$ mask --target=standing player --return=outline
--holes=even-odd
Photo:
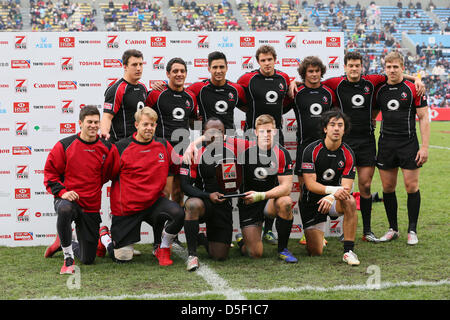
[[[302,166],[303,180],[304,178],[303,194],[300,211],[306,238],[306,249],[311,256],[321,255],[323,251],[323,240],[327,216],[336,217],[343,214],[344,252],[343,261],[351,265],[359,265],[360,261],[353,251],[357,225],[356,203],[354,198],[350,194],[355,176],[354,157],[352,150],[342,140],[344,134],[350,130],[350,124],[348,118],[339,110],[331,110],[322,114],[321,125],[325,137],[308,145],[303,153]]]
[[[61,246],[64,254],[64,264],[59,273],[63,274],[70,274],[74,272],[74,255],[85,264],[92,264],[96,256],[97,245],[99,237],[99,228],[101,220],[100,214],[102,186],[109,179],[114,162],[114,147],[111,143],[99,138],[98,133],[100,121],[100,113],[95,106],[86,106],[80,111],[79,120],[81,132],[61,140],[54,146],[47,158],[44,170],[44,182],[46,189],[54,195],[54,204],[57,215],[57,238],[54,244],[46,250],[45,257],[51,257]],[[72,242],[72,221],[75,221],[78,242]]]
[[[246,129],[255,129],[255,121],[257,117],[263,114],[271,115],[275,120],[277,130],[282,128],[282,119],[284,103],[290,84],[289,76],[285,73],[275,69],[275,65],[277,56],[275,49],[271,46],[267,45],[262,45],[256,52],[255,56],[260,68],[247,73],[243,75],[238,79],[237,83],[241,85],[245,90],[248,103],[248,110],[246,114]],[[282,142],[282,134],[280,130],[280,142]]]
[[[384,204],[390,227],[389,231],[379,240],[384,241],[389,241],[399,238],[397,219],[397,200],[395,191],[397,183],[398,167],[402,170],[407,197],[407,204],[409,223],[407,244],[412,245],[418,244],[417,231],[417,224],[420,208],[419,169],[428,159],[428,150],[430,130],[426,96],[419,96],[413,83],[404,79],[403,74],[405,68],[402,54],[395,52],[391,52],[385,58],[385,71],[388,78],[387,83],[380,87],[377,93],[376,100],[383,117],[378,145],[377,165],[382,183]],[[420,149],[416,132],[415,114],[419,119],[419,125],[422,141]]]
[[[302,191],[303,179],[301,171],[302,156],[305,148],[311,143],[321,138],[319,126],[322,113],[331,109],[336,103],[336,98],[334,91],[321,83],[321,79],[326,71],[326,67],[318,57],[314,56],[308,56],[303,59],[297,70],[304,83],[298,89],[294,97],[294,103],[289,107],[293,107],[297,122],[297,139],[296,164],[294,172],[298,177],[300,189],[299,204],[302,198]]]
[[[192,127],[193,120],[197,119],[198,110],[195,96],[190,92],[183,89],[187,74],[187,67],[185,61],[180,58],[172,58],[168,63],[166,69],[166,74],[169,80],[168,86],[161,91],[157,90],[150,91],[144,105],[151,107],[157,112],[158,118],[158,125],[155,133],[156,137],[165,138],[181,155],[183,146],[185,150],[188,146],[177,145],[181,142],[184,144],[189,141],[189,127]],[[166,194],[171,195],[172,200],[182,205],[183,201],[183,196],[180,186],[179,175],[169,176],[166,187]],[[178,135],[177,129],[183,129],[184,134]]]
[[[292,186],[292,163],[288,151],[275,141],[274,137],[277,132],[275,119],[269,115],[262,115],[255,119],[255,131],[257,139],[257,143],[239,155],[239,162],[243,167],[243,182],[241,186],[241,192],[247,195],[238,202],[240,225],[243,234],[235,235],[242,254],[246,253],[253,258],[260,258],[263,253],[263,246],[261,238],[262,224],[266,215],[276,219],[275,223],[278,234],[278,257],[288,263],[294,263],[299,262],[287,249],[293,221],[292,204],[290,193]]]
[[[255,128],[255,121],[257,117],[263,114],[271,115],[275,120],[277,130],[280,143],[282,146],[284,142],[282,131],[282,123],[283,107],[287,100],[286,98],[290,82],[289,76],[285,73],[275,69],[275,65],[277,56],[275,49],[271,46],[267,45],[262,45],[257,50],[255,56],[260,68],[247,73],[241,76],[237,82],[245,89],[247,100],[246,124],[245,129],[247,130]],[[264,239],[273,244],[277,244],[272,233],[273,220],[265,218]]]
[[[352,51],[346,53],[344,57],[344,67],[346,75],[341,77],[334,77],[321,82],[335,91],[339,107],[346,115],[350,117],[351,125],[351,129],[349,133],[345,135],[344,140],[348,144],[355,154],[355,163],[358,175],[358,185],[360,193],[360,206],[363,223],[363,235],[362,240],[370,242],[376,243],[380,240],[375,236],[371,230],[371,216],[372,206],[371,185],[375,169],[376,149],[374,130],[376,122],[375,119],[379,111],[373,108],[373,102],[376,88],[387,80],[386,75],[362,75],[362,57],[360,53]],[[404,76],[416,81],[416,85],[422,91],[424,90],[423,83],[419,80],[410,76]]]
[[[141,79],[143,70],[143,55],[139,50],[131,49],[124,52],[122,58],[124,69],[124,76],[106,89],[105,93],[104,110],[100,125],[101,136],[113,143],[123,138],[131,136],[136,130],[134,123],[134,115],[137,110],[143,108],[145,100],[147,96],[147,90],[144,84],[138,81]]]
[[[230,199],[221,199],[222,193],[217,180],[216,167],[225,159],[236,162],[234,144],[230,144],[224,141],[225,128],[221,120],[214,118],[210,118],[204,124],[204,130],[205,144],[199,149],[196,159],[189,165],[183,164],[180,172],[182,189],[189,198],[185,204],[185,217],[184,228],[189,254],[186,270],[193,271],[198,268],[197,248],[199,233],[199,223],[206,222],[207,240],[206,248],[212,259],[223,260],[227,258],[232,238],[233,227],[232,222],[232,204]]]
[[[183,210],[177,203],[166,198],[163,193],[169,171],[174,169],[179,157],[173,150],[172,146],[165,139],[154,137],[157,126],[157,114],[153,109],[146,107],[138,110],[135,115],[137,132],[130,137],[123,139],[116,143],[116,160],[114,168],[114,177],[111,188],[111,199],[110,197],[112,216],[111,233],[114,249],[114,256],[117,262],[128,261],[132,259],[133,253],[133,244],[140,241],[141,222],[146,222],[154,228],[159,230],[168,221],[164,228],[161,243],[158,247],[155,254],[161,266],[167,266],[173,263],[170,257],[170,247],[174,239],[183,226],[184,214]]]
[[[234,129],[234,110],[237,108],[245,112],[246,98],[244,89],[241,86],[226,79],[226,75],[228,68],[226,56],[221,52],[215,51],[208,54],[208,70],[211,76],[206,80],[192,84],[187,89],[195,94],[198,104],[200,117],[204,122],[213,117],[221,120],[226,130],[230,129]]]
[[[225,130],[230,129],[234,129],[234,110],[237,108],[246,113],[246,99],[245,92],[240,85],[226,79],[226,75],[228,68],[226,56],[221,52],[215,51],[208,54],[208,70],[210,74],[210,78],[203,81],[193,83],[186,89],[193,93],[197,100],[199,112],[199,116],[204,122],[213,117],[221,120],[225,127]],[[152,88],[163,92],[165,83],[161,81],[154,84]]]

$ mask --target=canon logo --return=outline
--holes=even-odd
[[[147,41],[145,40],[131,40],[127,39],[126,41],[125,39],[125,44],[134,45],[146,45],[147,43]]]
[[[34,83],[34,88],[56,88],[56,85],[54,84],[46,84]]]
[[[304,39],[302,42],[303,44],[312,45],[312,44],[316,45],[320,45],[322,44],[322,40],[308,40]]]

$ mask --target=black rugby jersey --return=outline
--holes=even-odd
[[[211,144],[207,146],[203,146],[198,150],[197,157],[190,165],[183,163],[180,172],[182,188],[186,195],[191,197],[208,198],[210,193],[217,192],[223,193],[220,187],[217,179],[216,170],[217,164],[221,162],[224,159],[228,159],[236,163],[236,151],[234,146],[225,142],[222,146],[215,146]]]
[[[348,135],[351,138],[366,137],[374,134],[374,128],[372,122],[373,100],[377,86],[386,81],[388,79],[383,75],[362,75],[360,81],[356,82],[350,82],[346,76],[330,78],[322,82],[325,85],[334,90],[337,97],[338,104],[340,108],[351,120],[351,129]]]
[[[341,186],[341,178],[355,179],[355,159],[354,154],[350,147],[345,143],[342,143],[340,147],[334,151],[329,150],[326,148],[324,140],[317,140],[307,146],[303,153],[301,169],[304,174],[316,174],[316,181],[321,184],[327,186]],[[321,195],[310,192],[304,183],[303,188],[303,192],[302,201],[305,201],[315,203],[321,199],[324,195]]]
[[[246,129],[251,129],[255,128],[255,121],[257,117],[263,114],[268,114],[275,118],[277,129],[282,128],[282,117],[285,101],[290,83],[289,76],[285,73],[276,69],[274,75],[270,76],[264,76],[259,70],[255,70],[242,75],[237,82],[237,83],[244,87],[246,93],[248,104],[248,110],[246,114]]]
[[[158,116],[157,126],[155,135],[166,139],[175,145],[177,143],[181,141],[181,137],[172,137],[172,133],[177,129],[189,129],[189,119],[192,118],[197,119],[197,104],[196,99],[192,92],[183,90],[184,91],[178,92],[167,87],[162,91],[154,90],[150,91],[144,105],[152,108],[157,112]]]
[[[134,123],[135,123],[134,115],[137,110],[144,107],[145,100],[147,96],[147,90],[144,84],[140,83],[136,85],[128,83],[125,79],[121,78],[105,90],[105,98],[103,111],[114,115],[111,125],[110,134],[111,138],[109,139],[113,142],[132,135],[136,130]]]
[[[271,149],[267,150],[260,149],[257,144],[256,144],[246,149],[243,153],[239,154],[238,163],[243,164],[243,181],[240,189],[242,193],[249,191],[265,192],[279,185],[278,176],[293,174],[293,166],[291,158],[287,150],[279,144],[275,144]]]
[[[322,113],[331,109],[336,103],[336,97],[334,92],[326,86],[322,85],[318,88],[310,88],[302,84],[298,89],[293,102],[289,108],[293,108],[294,110],[297,121],[297,142],[301,144],[306,141],[314,141],[320,138],[319,125]]]
[[[214,117],[218,118],[223,122],[225,129],[234,129],[234,111],[235,107],[239,108],[246,105],[246,98],[244,89],[238,84],[228,81],[222,86],[214,86],[209,79],[203,81],[194,83],[186,89],[190,91],[195,95],[198,104],[199,114],[202,118],[203,122],[206,122],[209,118]]]
[[[382,114],[382,122],[380,130],[381,136],[402,137],[414,137],[416,134],[416,128],[415,117],[417,108],[427,107],[427,100],[425,94],[421,97],[417,95],[415,85],[411,82],[404,79],[403,81],[395,85],[383,84],[376,93],[376,103]]]

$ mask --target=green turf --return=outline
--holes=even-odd
[[[249,299],[392,299],[398,300],[411,299],[450,299],[450,286],[446,284],[435,286],[408,286],[371,290],[345,290],[321,292],[314,290],[303,290],[296,292],[268,292],[264,290],[286,287],[291,288],[301,288],[306,286],[332,288],[339,286],[365,285],[371,275],[366,272],[369,266],[378,266],[382,283],[412,282],[420,280],[434,282],[441,280],[450,280],[449,245],[450,210],[447,202],[450,192],[449,178],[450,174],[450,150],[429,148],[429,162],[421,169],[420,186],[422,201],[418,228],[419,244],[413,247],[406,245],[407,225],[406,196],[400,172],[397,190],[399,208],[398,215],[400,239],[390,243],[372,244],[361,241],[362,222],[359,218],[355,250],[361,262],[359,267],[350,267],[342,262],[343,246],[336,238],[329,238],[322,257],[308,257],[304,247],[294,239],[289,240],[290,249],[299,260],[299,264],[291,265],[284,264],[276,258],[276,246],[265,245],[265,251],[262,259],[254,260],[241,256],[236,248],[232,249],[229,260],[222,262],[209,260],[204,249],[199,249],[200,261],[205,263],[228,283],[229,287],[240,291],[243,296]],[[136,245],[137,249],[142,251],[142,256],[127,264],[115,264],[108,258],[97,258],[94,265],[87,266],[78,264],[81,276],[80,289],[68,289],[66,281],[70,277],[58,275],[63,260],[61,251],[50,259],[43,259],[44,247],[0,248],[0,299],[27,299],[49,297],[77,298],[122,296],[129,299],[152,298],[146,295],[189,293],[193,295],[169,296],[163,299],[225,299],[223,293],[214,291],[199,274],[186,272],[184,261],[173,253],[174,266],[162,268],[152,254],[152,245]],[[450,148],[450,124],[446,122],[434,122],[431,126],[430,144]],[[388,230],[388,224],[382,202],[373,204],[372,230],[378,237]],[[371,191],[382,193],[379,176],[376,171]],[[262,290],[261,292],[246,292],[250,290]]]

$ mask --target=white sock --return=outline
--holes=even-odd
[[[101,239],[100,238],[102,244],[107,248],[108,248],[108,246],[112,241],[111,236],[108,234],[106,234],[102,236]]]
[[[72,245],[67,246],[69,247],[62,247],[62,248],[64,255],[64,259],[69,258],[69,257],[73,259],[74,257],[73,248],[72,250]]]
[[[176,236],[176,234],[170,234],[163,231],[162,235],[162,239],[161,243],[160,248],[170,248],[170,247],[173,242],[173,241]]]

